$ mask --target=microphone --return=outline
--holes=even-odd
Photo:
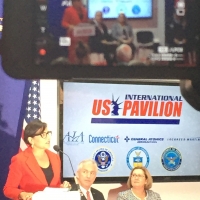
[[[72,165],[70,157],[65,153],[64,153],[58,145],[54,145],[53,148],[56,152],[60,152],[68,157],[68,158],[70,162],[71,168],[73,172],[75,183],[78,191],[79,190],[80,192],[80,188],[78,183],[77,182],[76,176],[74,170],[73,166]]]
[[[70,157],[65,153],[64,153],[58,145],[54,145],[53,148],[55,151],[60,152],[67,156],[70,162],[71,167],[73,172],[74,177],[75,175],[75,174],[71,161]]]

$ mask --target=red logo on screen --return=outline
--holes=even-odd
[[[181,115],[183,102],[182,101],[181,96],[174,96],[148,95],[126,95],[125,97],[125,101],[121,102],[121,101],[116,100],[112,99],[112,100],[108,99],[102,100],[104,99],[94,99],[93,104],[92,110],[92,114],[96,116],[99,115],[108,116],[112,115],[117,116],[135,116],[140,117],[138,116],[160,117],[180,117]]]

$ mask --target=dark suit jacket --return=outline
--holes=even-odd
[[[105,51],[105,45],[101,43],[102,40],[111,41],[113,40],[111,36],[108,33],[108,31],[106,26],[103,22],[101,25],[101,26],[103,30],[103,32],[101,32],[101,31],[95,23],[96,22],[92,21],[91,24],[95,25],[95,36],[91,36],[89,39],[89,44],[91,52],[102,53]]]
[[[44,190],[44,188],[48,186],[51,187],[60,187],[61,181],[60,176],[61,164],[60,159],[58,155],[48,150],[46,150],[46,152],[49,158],[52,168],[54,175],[50,185],[47,184],[46,178],[42,170],[38,164],[32,152],[32,148],[28,147],[25,151],[21,152],[16,155],[11,159],[11,163],[9,168],[9,172],[6,183],[4,187],[4,195],[9,198],[12,199],[17,200],[19,195],[22,191],[35,193],[35,192]]]
[[[102,193],[98,190],[91,187],[91,192],[94,200],[105,200],[105,199]],[[76,184],[72,185],[72,187],[71,191],[77,190],[77,186],[75,185]],[[81,200],[87,200],[85,196],[83,194],[81,197]]]

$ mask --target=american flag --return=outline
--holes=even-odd
[[[28,99],[26,107],[26,112],[23,124],[22,136],[20,142],[20,150],[24,151],[27,147],[27,146],[23,139],[24,131],[24,129],[28,123],[32,121],[32,120],[39,119],[41,118],[40,101],[40,81],[38,80],[32,80],[30,88],[29,87]]]

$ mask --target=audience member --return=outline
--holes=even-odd
[[[125,200],[123,199],[130,200],[161,200],[161,198],[159,194],[149,189],[152,187],[153,180],[148,170],[144,167],[136,167],[132,169],[129,177],[127,183],[127,185],[129,189],[121,192],[118,195],[117,200]]]
[[[118,47],[117,47],[116,51],[116,55],[117,65],[128,65],[129,61],[130,62],[132,58],[132,50],[130,46],[126,44],[122,44]]]

